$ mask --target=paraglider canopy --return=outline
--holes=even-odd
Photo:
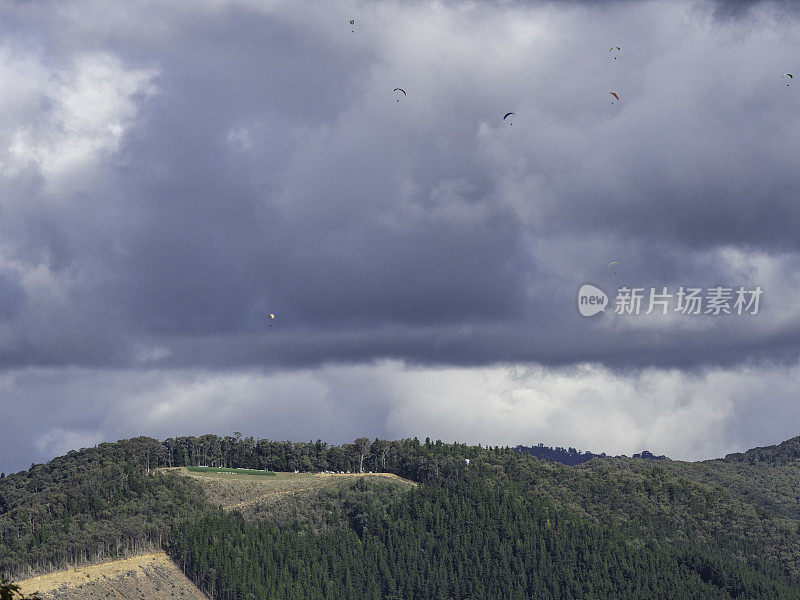
[[[271,313],[267,315],[267,319],[270,320],[270,321],[275,319],[275,315]],[[270,326],[272,326],[272,323],[270,323]]]
[[[622,51],[620,50],[622,49],[618,46],[613,46],[609,49],[609,53],[610,53],[615,50],[618,52]],[[614,60],[616,60],[616,56],[614,56]]]
[[[399,91],[402,92],[404,96],[407,96],[406,91],[400,88],[396,88],[392,91],[397,92]],[[395,101],[399,102],[399,98]]]
[[[503,120],[505,121],[511,116],[515,116],[515,113],[513,112],[509,112],[504,115]],[[509,125],[513,125],[514,124],[510,121],[509,120]]]
[[[613,96],[618,100],[619,100],[619,96],[614,92],[613,91],[609,91],[609,94]]]
[[[790,73],[786,73],[782,75],[782,79],[783,78],[789,77],[791,79],[793,79],[793,74]],[[785,84],[788,86],[789,86],[789,83]]]

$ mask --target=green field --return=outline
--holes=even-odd
[[[208,467],[188,466],[187,470],[195,472],[202,472],[225,473],[250,475],[275,476],[275,472],[260,470],[242,469],[230,468]]]

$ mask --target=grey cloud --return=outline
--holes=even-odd
[[[55,12],[53,2],[7,3],[0,10],[0,28],[12,45],[0,51],[0,73],[10,84],[0,102],[0,366],[5,369],[78,367],[129,370],[130,378],[177,369],[221,374],[257,368],[279,371],[395,359],[417,368],[533,363],[560,368],[593,361],[631,379],[643,368],[678,369],[688,377],[713,369],[788,367],[797,361],[800,287],[795,116],[800,108],[800,84],[785,85],[779,74],[796,69],[796,15],[774,3],[653,2],[444,4],[381,2],[362,9],[355,34],[349,28],[351,5],[289,3],[275,7],[243,1],[186,5],[138,1],[102,11],[93,0],[74,0]],[[604,289],[760,285],[765,290],[759,316],[636,318],[604,314],[587,320],[576,312],[576,290],[587,281]],[[45,450],[116,431],[96,419],[37,430]],[[382,413],[354,407],[353,422],[396,435],[408,430],[404,420],[392,431]],[[284,419],[277,435],[314,435]],[[737,440],[758,439],[766,431],[742,426]],[[506,111],[518,113],[512,128],[501,121]],[[617,61],[607,55],[611,43],[623,47]],[[399,103],[391,93],[398,85],[409,92]],[[611,106],[611,89],[620,91],[623,100]],[[606,265],[620,261],[616,276]]]
[[[746,371],[716,369],[693,375],[676,370],[644,370],[623,374],[587,364],[554,369],[518,365],[472,368],[410,368],[398,361],[383,361],[366,365],[327,365],[319,368],[270,372],[254,369],[211,373],[196,369],[165,370],[19,369],[0,375],[0,455],[0,472],[13,472],[72,449],[144,434],[162,439],[177,435],[225,434],[234,431],[269,439],[316,440],[343,444],[363,435],[393,439],[415,436],[472,443],[512,445],[542,443],[631,455],[645,448],[683,460],[711,458],[792,437],[800,424],[796,400],[797,366]]]
[[[14,271],[10,271],[0,270],[0,322],[11,320],[19,314],[23,307],[25,301],[26,295],[20,283],[20,277],[18,273]]]
[[[126,69],[157,69],[154,95],[132,95],[138,114],[115,152],[105,155],[75,190],[45,192],[42,181],[26,184],[41,203],[8,226],[7,236],[21,242],[31,267],[43,261],[61,280],[68,302],[52,321],[90,323],[88,338],[56,324],[46,348],[37,341],[34,315],[20,316],[19,344],[4,356],[6,364],[126,364],[131,344],[164,345],[172,352],[166,364],[212,368],[260,364],[266,351],[275,366],[397,357],[420,363],[478,364],[521,359],[561,365],[574,360],[598,360],[612,366],[731,364],[758,353],[780,361],[787,356],[762,313],[763,328],[745,329],[757,348],[743,344],[742,320],[728,319],[717,333],[720,345],[710,354],[689,330],[655,339],[628,327],[621,336],[576,319],[573,294],[582,280],[606,280],[608,260],[622,258],[628,285],[758,283],[735,280],[729,267],[702,261],[723,247],[745,248],[769,256],[796,251],[797,210],[792,193],[799,183],[791,161],[793,100],[768,64],[788,56],[790,47],[768,43],[763,59],[751,55],[766,31],[742,26],[743,41],[725,49],[726,29],[704,29],[674,3],[627,6],[621,19],[624,49],[617,64],[610,64],[596,19],[611,21],[619,6],[551,15],[554,36],[575,36],[570,52],[554,51],[549,43],[521,55],[501,37],[487,52],[511,52],[509,61],[470,62],[470,37],[458,29],[459,13],[429,14],[424,5],[382,4],[355,36],[335,26],[334,11],[260,13],[242,3],[227,7],[190,16],[161,7],[158,35],[141,25],[111,36],[101,50],[117,55]],[[413,39],[415,14],[420,27],[442,26],[443,62],[432,61],[427,38]],[[502,12],[479,10],[468,19],[503,31]],[[92,53],[88,40],[50,30],[56,41]],[[411,94],[396,104],[389,92],[400,79]],[[533,8],[517,17],[533,27],[545,15]],[[498,122],[506,107],[519,113],[513,129]],[[612,108],[606,89],[620,89],[624,100]],[[270,329],[262,317],[269,311],[280,315]],[[378,40],[377,31],[389,35],[394,48]],[[534,77],[518,78],[522,67],[533,68]],[[606,240],[586,249],[589,238]]]

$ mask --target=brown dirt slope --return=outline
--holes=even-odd
[[[206,600],[206,596],[200,591],[164,553],[154,553],[93,565],[60,571],[24,580],[17,582],[23,594],[28,595],[37,592],[45,599],[60,600]]]

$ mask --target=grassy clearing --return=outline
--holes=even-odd
[[[212,467],[190,466],[186,469],[193,472],[204,472],[217,473],[236,474],[266,476],[274,476],[277,474],[271,471],[244,469],[226,468]]]
[[[202,482],[207,497],[214,505],[221,505],[225,510],[242,509],[256,503],[270,503],[294,494],[315,495],[324,488],[335,487],[346,482],[352,482],[360,478],[365,478],[369,481],[390,481],[402,486],[410,486],[415,484],[389,473],[360,474],[277,473],[272,477],[260,477],[251,475],[245,470],[239,473],[227,473],[204,470],[198,471],[188,466],[166,469]]]

